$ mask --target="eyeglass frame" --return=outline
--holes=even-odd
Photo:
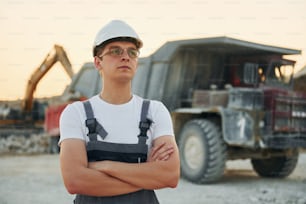
[[[139,57],[140,51],[136,48],[131,47],[125,48],[123,48],[119,46],[113,46],[109,48],[108,47],[108,51],[106,53],[102,54],[99,56],[97,57],[102,60],[102,59],[105,55],[109,55],[115,57],[121,57],[124,53],[124,51],[126,51],[128,55],[131,59],[135,59]],[[112,53],[111,49],[113,49],[116,48],[120,50],[120,54],[117,55],[117,54]],[[129,54],[129,51],[132,51],[130,50],[135,51],[136,51],[137,55],[137,56],[134,57]]]

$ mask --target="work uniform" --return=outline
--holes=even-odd
[[[168,111],[162,103],[157,101],[151,101],[149,107],[147,114],[143,114],[143,99],[135,95],[132,98],[128,103],[119,105],[108,104],[97,96],[92,97],[88,102],[96,120],[100,126],[97,128],[98,135],[93,133],[88,130],[88,118],[94,118],[84,110],[84,103],[80,102],[76,102],[68,106],[64,111],[61,117],[60,124],[61,137],[60,142],[68,138],[77,138],[85,140],[87,145],[87,151],[88,161],[103,160],[104,155],[110,156],[107,160],[112,160],[128,162],[145,162],[146,158],[143,159],[143,155],[147,156],[147,151],[152,145],[152,141],[162,135],[174,135],[170,115]],[[150,203],[154,204],[159,203],[153,190],[141,190],[136,192],[117,196],[103,197],[98,197],[82,195],[76,195],[75,204],[90,203],[96,204],[101,203],[118,203],[122,204],[127,203]],[[145,115],[151,123],[145,139],[142,137],[137,137],[140,135],[139,122]],[[135,158],[129,159],[128,153],[139,155]],[[109,153],[109,151],[114,151],[114,153]],[[122,154],[118,156],[118,151]],[[126,146],[129,148],[124,148]]]

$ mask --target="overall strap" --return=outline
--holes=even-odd
[[[148,137],[147,134],[148,129],[149,129],[152,122],[152,121],[147,118],[148,111],[150,103],[150,101],[148,100],[143,100],[143,102],[141,112],[141,116],[139,124],[140,134],[138,136],[138,144],[146,144],[146,141]]]
[[[97,141],[97,137],[98,133],[104,140],[107,135],[108,134],[101,124],[97,122],[96,118],[94,116],[93,110],[91,105],[89,101],[88,100],[84,102],[83,101],[84,110],[85,108],[86,118],[87,118],[85,122],[86,126],[87,127],[89,131],[88,134],[90,141]]]

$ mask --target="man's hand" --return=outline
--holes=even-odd
[[[153,146],[151,149],[151,151],[148,158],[148,162],[159,161],[167,161],[172,153],[174,152],[174,148],[173,146],[168,144],[165,142],[158,145]]]

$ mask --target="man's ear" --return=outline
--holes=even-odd
[[[99,59],[96,55],[94,58],[94,64],[96,68],[96,69],[100,71],[102,68],[102,64],[101,66],[102,59]]]

